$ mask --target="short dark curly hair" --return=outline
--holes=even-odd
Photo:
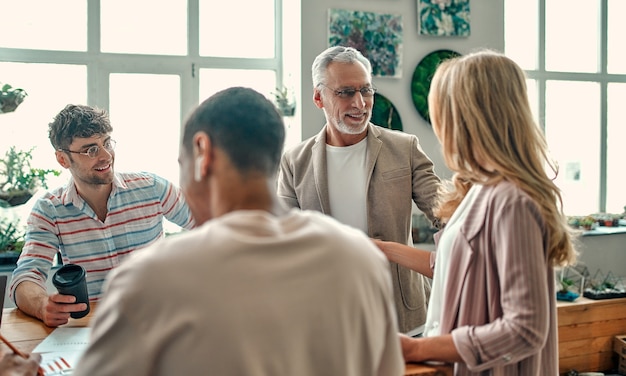
[[[97,135],[102,135],[111,133],[113,129],[110,123],[109,115],[105,110],[90,106],[69,104],[57,114],[51,123],[49,123],[49,139],[55,150],[67,149],[75,138],[88,138]]]

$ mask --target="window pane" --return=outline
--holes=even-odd
[[[231,0],[219,2],[219,7],[215,1],[205,0],[200,0],[199,6],[200,20],[199,38],[200,42],[199,51],[201,56],[263,58],[274,58],[274,29],[275,21],[274,0]]]
[[[600,0],[550,0],[545,2],[546,6],[546,69],[550,71],[587,72],[598,72],[599,30],[599,18]]]
[[[114,130],[111,136],[117,141],[115,167],[117,171],[147,171],[155,173],[178,184],[179,170],[177,159],[180,134],[180,77],[175,75],[135,74],[110,74],[110,110],[111,122]]]
[[[200,91],[199,96],[201,102],[213,94],[221,90],[234,86],[243,86],[252,88],[270,98],[271,93],[276,89],[276,75],[274,71],[264,70],[220,69],[200,69]]]
[[[63,184],[69,177],[69,173],[58,164],[54,156],[54,151],[48,139],[48,125],[57,113],[61,111],[67,104],[87,104],[87,70],[85,66],[75,65],[10,63],[0,62],[0,73],[10,81],[2,81],[14,87],[24,89],[28,94],[23,103],[13,112],[0,115],[0,159],[12,145],[21,150],[29,150],[34,147],[32,163],[33,167],[47,169],[56,169],[64,171],[60,177],[51,176],[48,180],[50,188]]]
[[[153,1],[147,0],[107,0],[101,2],[101,48],[103,52],[175,55],[185,55],[187,51],[187,1],[159,2],[157,6]]]
[[[538,109],[538,92],[537,81],[533,79],[527,79],[526,81],[528,98],[530,107],[534,118],[536,123],[540,124],[539,120]]]
[[[547,81],[546,88],[546,119],[545,123],[546,135],[553,157],[558,161],[560,170],[556,183],[562,189],[566,214],[572,215],[584,215],[597,212],[599,206],[600,154],[600,90],[599,83],[558,81]]]
[[[518,0],[505,0],[505,53],[520,65],[523,69],[532,70],[537,69],[538,33],[538,0],[532,0],[520,1]]]
[[[626,201],[626,176],[624,173],[624,143],[626,139],[626,108],[624,105],[624,98],[626,98],[626,84],[620,83],[608,84],[608,102],[607,157],[607,205],[606,210],[610,213],[621,213],[625,211]]]
[[[21,0],[3,2],[0,8],[0,23],[2,32],[0,32],[0,47],[32,49],[64,50],[75,51],[87,51],[87,2],[83,0],[50,1],[46,0]]]
[[[626,22],[624,22],[624,16],[626,13],[626,1],[622,0],[608,0],[608,26],[607,30],[608,36],[608,72],[616,74],[626,74],[626,61],[624,53],[624,35],[626,35]]]

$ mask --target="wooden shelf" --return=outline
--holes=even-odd
[[[626,298],[594,300],[581,297],[573,302],[557,302],[558,316],[559,356],[559,371],[561,375],[573,370],[580,372],[600,372],[616,368],[616,356],[613,351],[613,338],[617,335],[626,334]]]

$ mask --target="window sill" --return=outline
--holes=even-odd
[[[614,227],[608,226],[599,226],[591,230],[585,231],[584,231],[582,235],[585,236],[595,236],[602,235],[619,234],[626,233],[626,226],[618,226]]]

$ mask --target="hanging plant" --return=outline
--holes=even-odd
[[[18,88],[14,88],[8,84],[4,84],[0,83],[0,113],[9,113],[15,111],[17,107],[21,104],[27,95],[26,91],[22,89]]]
[[[0,200],[4,200],[12,206],[19,205],[27,201],[39,187],[47,189],[47,177],[50,175],[59,176],[61,171],[50,169],[44,169],[34,168],[31,166],[32,154],[33,149],[26,151],[17,150],[15,147],[11,147],[9,151],[7,151],[4,159],[0,159]]]

